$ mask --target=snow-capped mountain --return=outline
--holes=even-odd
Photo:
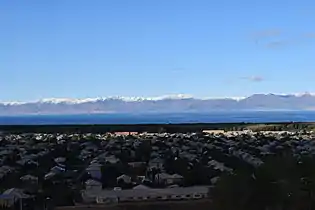
[[[72,114],[95,113],[136,113],[159,112],[167,113],[182,112],[208,112],[220,110],[315,110],[315,94],[305,93],[303,94],[257,94],[243,98],[223,98],[219,99],[203,98],[195,98],[192,96],[183,94],[149,98],[141,97],[112,97],[79,99],[57,98],[46,99],[30,102],[12,102],[0,103],[0,115],[42,114]]]

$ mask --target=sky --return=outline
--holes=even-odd
[[[247,96],[257,93],[288,93],[315,92],[315,0],[266,0],[262,1],[242,0],[235,1],[227,0],[95,0],[56,0],[52,1],[34,0],[23,1],[13,0],[2,0],[0,6],[0,101],[27,101],[46,98],[76,98],[118,96],[140,96],[144,97],[177,94],[188,94],[197,97],[232,97]]]

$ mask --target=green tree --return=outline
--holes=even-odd
[[[253,181],[249,175],[241,172],[234,174],[227,174],[222,176],[216,186],[212,193],[213,201],[213,205],[214,209],[219,210],[251,210],[251,200],[253,188]]]

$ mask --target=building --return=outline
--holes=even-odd
[[[130,184],[131,182],[132,181],[130,176],[124,174],[116,178],[117,182],[117,183],[121,183]]]
[[[0,207],[11,207],[14,203],[15,202],[14,198],[11,197],[13,196],[0,194]]]
[[[105,190],[97,191],[87,190],[82,192],[82,197],[85,202],[92,203],[112,203],[127,202],[150,201],[157,201],[180,200],[190,200],[207,198],[208,197],[210,186],[193,186],[191,187],[164,188],[162,189],[144,188],[142,187],[137,189],[119,190]]]
[[[222,134],[226,132],[223,130],[204,130],[201,132],[208,134]]]
[[[154,168],[159,169],[163,169],[164,167],[164,160],[160,158],[153,158],[155,159],[151,159],[148,164],[148,168],[150,169]]]
[[[38,182],[38,177],[33,176],[28,174],[29,175],[25,175],[20,178],[21,181],[28,182]]]
[[[166,173],[160,173],[155,175],[155,182],[159,184],[168,185],[176,184],[180,184],[183,180],[184,179],[183,176],[176,174],[171,175]]]
[[[115,135],[124,136],[132,135],[136,135],[139,133],[137,132],[116,132],[114,133]]]
[[[20,203],[21,206],[22,204],[22,200],[25,199],[32,197],[28,195],[23,192],[23,190],[15,188],[12,188],[5,191],[1,194],[0,195],[0,206],[5,207],[12,207],[15,203],[19,201]]]
[[[102,165],[98,163],[94,163],[90,164],[86,170],[91,177],[95,179],[99,179],[99,181],[102,177],[102,174],[101,169]]]
[[[96,190],[97,191],[102,190],[102,183],[99,182],[95,180],[91,179],[90,179],[85,182],[86,190],[94,190],[92,191]]]

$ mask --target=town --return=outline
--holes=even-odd
[[[314,158],[315,154],[315,134],[310,131],[266,131],[254,132],[250,130],[237,131],[211,130],[195,133],[155,133],[119,132],[99,134],[89,133],[84,134],[80,133],[60,134],[34,133],[16,134],[4,133],[0,134],[0,205],[4,209],[52,209],[64,206],[103,206],[135,203],[166,202],[195,202],[214,203],[219,202],[216,196],[228,197],[217,190],[220,186],[220,181],[225,180],[229,177],[235,177],[239,171],[246,171],[252,177],[259,176],[257,171],[269,161],[275,163],[278,157],[287,157],[286,154],[292,154],[292,158],[300,163],[304,157]],[[223,203],[229,202],[233,205],[230,201],[224,199]],[[286,163],[281,162],[279,167]]]

